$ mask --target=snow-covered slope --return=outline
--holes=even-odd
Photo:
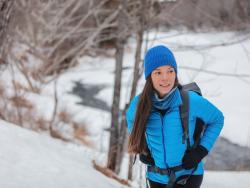
[[[94,151],[81,146],[77,146],[72,144],[63,142],[59,140],[53,139],[48,136],[37,133],[0,120],[0,187],[7,188],[80,188],[121,188],[125,186],[119,184],[112,179],[107,178],[92,168],[91,159],[94,157]],[[202,188],[235,188],[239,187],[244,188],[248,188],[250,183],[250,172],[205,172],[204,181]]]
[[[92,167],[91,160],[94,152],[84,147],[68,143],[63,142],[59,140],[53,139],[48,136],[37,133],[0,120],[0,187],[3,188],[66,188],[119,188],[124,187],[113,180],[106,177],[97,171]]]
[[[205,171],[205,173],[203,181],[201,188],[249,188],[250,182],[250,172],[223,172],[219,171],[217,172]]]

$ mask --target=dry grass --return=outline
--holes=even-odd
[[[19,91],[30,92],[31,90],[30,89],[19,82],[17,81],[13,81],[13,85],[14,84],[16,89]]]
[[[78,140],[85,145],[92,148],[94,147],[94,144],[88,139],[89,133],[87,130],[86,126],[85,124],[81,124],[74,122],[73,121],[74,133],[74,138]]]
[[[58,117],[59,121],[66,123],[72,123],[72,115],[68,112],[64,110],[62,111],[61,111],[58,113]]]
[[[51,136],[56,138],[68,141],[70,141],[70,140],[64,136],[59,132],[61,131],[56,128],[59,124],[63,124],[67,126],[69,126],[73,128],[73,136],[72,134],[73,139],[72,141],[78,141],[82,144],[89,147],[94,147],[94,144],[88,139],[89,133],[87,130],[86,125],[83,123],[76,122],[73,118],[73,117],[74,116],[64,109],[60,111],[56,114],[55,121],[51,122],[54,123],[50,125]]]
[[[0,83],[0,109],[1,113],[0,118],[12,123],[29,128],[34,128],[35,123],[34,122],[32,117],[34,117],[33,113],[34,111],[34,106],[31,101],[30,101],[23,96],[22,97],[23,90],[22,92],[23,88],[18,82],[13,82],[11,83],[15,84],[15,89],[18,90],[18,96],[17,94],[13,96],[8,96],[7,92],[5,92],[5,87],[6,87],[3,81],[1,82]]]
[[[68,142],[71,140],[67,138],[65,138],[65,137],[59,130],[55,129],[54,129],[50,127],[50,133],[51,137],[55,138]]]
[[[106,167],[103,167],[99,165],[93,160],[92,163],[93,163],[93,167],[100,172],[108,177],[113,179],[124,185],[126,185],[130,187],[131,187],[131,185],[128,180],[123,179],[117,176],[119,175],[116,174],[112,171]]]
[[[4,87],[0,82],[0,97],[2,98],[3,97],[5,93],[4,91]]]
[[[12,96],[14,97],[10,97],[9,99],[15,107],[20,108],[26,108],[31,110],[31,108],[32,110],[34,106],[33,105],[31,102],[22,96]]]
[[[25,97],[25,94],[31,92],[29,88],[26,87],[17,81],[11,82],[15,88],[17,92],[12,96],[7,96],[4,85],[1,81],[0,86],[0,118],[4,120],[21,126],[36,131],[49,131],[51,136],[58,139],[65,141],[77,141],[77,142],[92,148],[95,146],[89,139],[89,132],[88,132],[85,124],[74,121],[72,113],[71,115],[67,110],[62,110],[56,113],[55,121],[51,122],[51,120],[46,119],[39,115],[39,111],[38,113],[36,107],[30,100]],[[72,133],[67,134],[65,135],[62,129],[58,128],[61,124],[68,126],[72,128]]]
[[[35,122],[36,122],[37,126],[40,130],[44,130],[45,131],[49,130],[49,121],[47,120],[43,117],[39,117]]]

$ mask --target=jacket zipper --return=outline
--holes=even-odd
[[[163,122],[163,117],[161,113],[159,113],[161,121],[161,125],[162,139],[163,145],[164,157],[164,161],[167,168],[168,168],[168,165],[166,161],[166,157],[165,142],[164,134],[163,127],[164,129]]]

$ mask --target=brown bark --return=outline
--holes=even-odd
[[[3,51],[6,41],[7,37],[6,36],[8,35],[6,35],[8,27],[10,21],[11,15],[13,8],[13,4],[14,0],[0,0],[0,66],[4,64],[6,64],[5,55],[3,52],[4,50]]]
[[[118,17],[118,30],[117,34],[118,36],[116,42],[116,50],[115,59],[116,63],[115,68],[115,80],[113,98],[113,102],[111,112],[111,119],[110,138],[108,156],[107,168],[108,168],[113,171],[115,171],[117,163],[118,148],[119,132],[119,115],[120,111],[119,107],[120,103],[120,92],[121,88],[122,70],[124,47],[126,40],[127,35],[126,30],[126,16],[125,12],[126,8],[127,0],[122,0],[124,1],[120,1],[119,9],[120,11]]]
[[[143,41],[143,37],[145,26],[145,15],[147,4],[147,0],[140,0],[141,7],[140,11],[139,20],[140,25],[137,34],[137,44],[135,57],[135,61],[133,77],[132,90],[131,88],[130,100],[130,102],[135,95],[136,93],[136,90],[140,76],[140,72],[141,54],[141,50]],[[131,154],[129,158],[128,178],[130,180],[132,180],[132,171],[133,161],[133,157]],[[126,123],[125,121],[123,126],[125,127]],[[128,107],[127,105],[125,111],[127,111],[127,107]]]
[[[116,180],[117,181],[122,184],[131,187],[130,182],[129,184],[128,180],[123,179],[119,177],[111,170],[105,167],[103,167],[99,165],[94,161],[92,161],[93,163],[94,168],[108,177],[109,177]]]

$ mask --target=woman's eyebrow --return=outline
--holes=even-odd
[[[162,70],[157,68],[153,71],[162,71]],[[173,67],[168,67],[170,68],[166,68],[169,70],[174,69]]]

